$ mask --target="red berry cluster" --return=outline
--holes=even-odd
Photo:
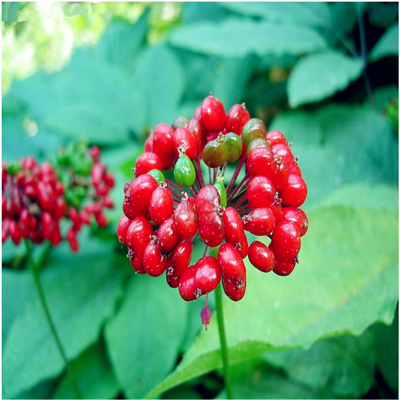
[[[166,271],[166,282],[173,288],[178,287],[181,297],[188,302],[214,290],[221,281],[226,295],[234,301],[242,300],[246,289],[246,269],[243,259],[248,256],[252,265],[264,272],[274,271],[277,275],[290,275],[298,261],[302,235],[306,233],[308,226],[307,215],[299,208],[306,199],[307,189],[297,162],[284,135],[278,131],[267,131],[263,121],[251,117],[243,104],[235,104],[226,115],[222,102],[210,94],[196,110],[192,119],[177,117],[171,125],[161,123],[156,126],[145,143],[145,152],[137,158],[134,170],[137,176],[126,183],[124,189],[123,214],[117,226],[118,240],[128,248],[128,257],[133,268],[139,273],[160,276]],[[203,257],[191,265],[193,242],[199,236],[206,246]],[[225,187],[224,178],[227,164],[237,162],[235,172]],[[269,246],[257,240],[249,245],[246,231],[254,235],[268,237]],[[166,179],[163,173],[172,168],[174,180]],[[219,246],[217,257],[211,256],[211,249]],[[209,320],[209,312],[204,308],[204,321]],[[242,181],[236,182],[240,175]]]
[[[72,250],[76,252],[79,248],[77,235],[83,224],[91,225],[91,214],[99,226],[105,226],[107,222],[103,209],[113,207],[113,203],[108,194],[110,189],[114,186],[114,177],[100,162],[100,149],[96,146],[89,149],[83,144],[75,144],[60,152],[53,163],[46,161],[40,164],[32,156],[20,158],[20,162],[9,164],[4,160],[2,168],[2,243],[10,236],[15,245],[19,245],[22,239],[27,239],[37,244],[48,241],[55,247],[62,242],[62,231],[61,222],[66,219],[68,227],[65,236]]]

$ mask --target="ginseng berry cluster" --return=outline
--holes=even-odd
[[[90,225],[93,220],[100,228],[108,224],[103,208],[110,208],[114,206],[109,194],[110,189],[115,185],[113,174],[100,161],[100,150],[96,145],[89,149],[82,142],[61,150],[52,163],[46,161],[41,164],[31,156],[21,158],[19,162],[10,164],[4,161],[2,167],[2,240],[3,244],[10,236],[15,245],[19,245],[22,239],[27,239],[38,245],[47,240],[54,246],[60,244],[63,238],[61,222],[65,221],[65,237],[74,253],[79,250],[79,244],[77,235],[83,224]]]
[[[226,115],[222,102],[210,94],[195,111],[192,120],[182,116],[175,119],[170,126],[162,122],[154,127],[146,141],[144,151],[137,159],[134,167],[135,179],[126,182],[124,189],[123,214],[117,226],[118,240],[128,248],[128,259],[136,272],[156,277],[165,273],[168,285],[177,289],[184,300],[191,301],[214,290],[221,281],[226,295],[234,301],[242,300],[246,289],[246,269],[243,259],[248,256],[251,265],[264,272],[272,271],[282,276],[291,274],[298,260],[302,237],[308,230],[308,218],[300,208],[307,196],[307,187],[291,148],[284,135],[278,131],[267,131],[262,120],[251,117],[243,104],[234,104]],[[193,243],[198,237],[205,243],[204,255],[192,265]],[[235,170],[226,186],[224,177],[229,163],[235,163]],[[264,239],[249,244],[246,231]],[[209,320],[209,311],[206,306],[202,313],[203,322]],[[211,256],[211,249],[220,246],[216,257]],[[169,169],[170,180],[164,177]]]

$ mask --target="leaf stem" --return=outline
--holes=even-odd
[[[69,362],[52,318],[50,312],[44,293],[43,287],[40,280],[39,273],[42,267],[45,257],[50,249],[50,245],[45,248],[40,257],[37,263],[34,260],[32,254],[32,250],[28,240],[25,240],[27,251],[28,259],[31,267],[30,269],[33,275],[35,283],[43,309],[51,331],[61,356],[62,356],[69,378],[78,398],[81,399],[83,398],[79,390],[73,373]]]
[[[217,317],[218,326],[221,348],[221,353],[223,365],[224,377],[224,381],[227,399],[233,399],[233,395],[231,383],[230,369],[229,364],[228,350],[225,331],[223,312],[221,282],[215,290],[215,294]]]

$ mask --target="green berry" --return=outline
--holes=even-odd
[[[189,157],[185,153],[181,153],[175,165],[174,172],[174,177],[176,182],[179,186],[183,188],[192,186],[195,180],[196,176],[195,170],[192,162]]]
[[[214,186],[217,190],[220,196],[220,203],[221,207],[226,207],[227,203],[227,196],[225,187],[224,183],[224,179],[222,176],[218,176],[215,183],[214,182]]]
[[[247,155],[249,155],[253,149],[260,147],[265,147],[271,149],[271,147],[267,140],[263,138],[256,138],[250,142],[247,148]]]
[[[257,138],[266,138],[266,129],[265,125],[262,120],[261,120],[257,118],[252,118],[245,124],[243,128],[242,135],[243,142],[247,147],[251,141]]]
[[[221,132],[217,138],[207,143],[204,148],[203,153],[203,160],[209,168],[216,168],[222,165],[226,161],[227,157],[227,152],[225,140],[225,137]]]
[[[159,185],[162,183],[160,182],[165,182],[165,177],[162,172],[156,169],[154,169],[149,171],[146,173],[154,177],[158,184]]]
[[[241,156],[243,147],[241,138],[236,134],[232,132],[230,132],[225,135],[225,144],[226,148],[227,156],[226,162],[233,162],[237,160]]]

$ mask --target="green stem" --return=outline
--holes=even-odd
[[[69,362],[59,336],[53,320],[51,316],[50,312],[44,293],[43,287],[40,280],[39,273],[42,267],[45,258],[51,246],[47,246],[42,253],[37,263],[33,259],[31,246],[27,240],[25,240],[27,251],[28,257],[30,264],[35,283],[45,315],[59,351],[62,357],[68,374],[72,385],[76,393],[78,399],[82,399],[83,398],[78,387],[73,373]]]
[[[224,378],[225,387],[227,399],[233,399],[233,395],[231,383],[230,369],[229,364],[228,350],[225,331],[223,312],[222,293],[221,284],[219,284],[215,290],[215,295],[217,316],[219,335],[220,336],[221,352],[223,364]]]

